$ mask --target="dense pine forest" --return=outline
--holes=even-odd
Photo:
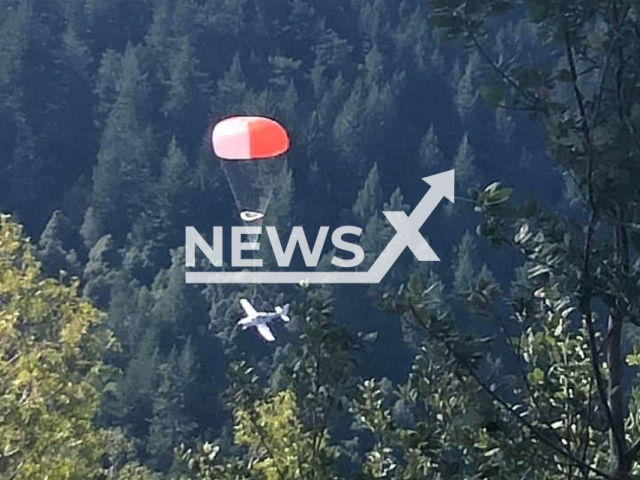
[[[640,478],[640,389],[638,385],[640,306],[640,3],[632,0],[105,0],[0,0],[0,480],[187,480],[464,479],[547,480]],[[443,200],[421,230],[441,261],[420,263],[408,248],[379,285],[205,285],[185,283],[185,227],[193,226],[209,240],[213,226],[239,226],[232,190],[210,143],[213,124],[230,115],[262,115],[279,120],[292,139],[264,221],[284,233],[299,224],[313,240],[322,226],[358,225],[367,270],[396,233],[383,211],[411,211],[430,188],[421,178],[455,169],[456,203]],[[274,325],[274,344],[236,326],[243,296],[265,309],[292,302],[291,323]],[[317,270],[328,270],[335,251],[328,241]],[[302,268],[302,255],[295,253],[291,268]],[[279,268],[267,251],[265,269]]]

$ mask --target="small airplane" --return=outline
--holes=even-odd
[[[267,342],[271,342],[275,341],[275,337],[269,327],[268,324],[277,319],[280,318],[285,322],[289,322],[291,318],[287,316],[291,305],[287,304],[283,306],[276,306],[274,312],[257,312],[248,300],[243,298],[244,299],[240,299],[240,303],[247,316],[236,323],[241,326],[243,330],[255,326],[258,332]]]

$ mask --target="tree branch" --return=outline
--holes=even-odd
[[[601,371],[591,306],[592,290],[590,271],[590,258],[592,242],[597,224],[597,206],[593,189],[594,152],[592,147],[590,126],[587,120],[584,98],[577,83],[577,73],[575,60],[568,31],[565,29],[564,36],[565,48],[573,85],[574,96],[577,103],[584,143],[587,154],[586,181],[590,212],[587,225],[583,253],[583,262],[581,274],[581,285],[582,289],[580,301],[580,309],[588,332],[590,356],[596,382],[596,386],[600,400],[605,412],[612,436],[612,442],[613,452],[618,461],[625,450],[625,443],[624,436],[619,433],[616,420],[612,413],[607,396],[607,392]]]
[[[536,105],[539,101],[538,97],[530,95],[532,94],[525,90],[519,85],[517,81],[507,74],[500,66],[496,64],[486,51],[470,28],[467,28],[466,32],[475,47],[485,61],[504,81],[521,94],[523,98],[530,102],[531,106],[529,110],[537,111]]]
[[[256,413],[253,409],[248,415],[258,434],[260,438],[261,442],[267,453],[272,460],[278,476],[282,480],[287,480],[287,478],[282,471],[274,454],[267,441],[265,433],[258,421],[255,417]]]
[[[525,427],[540,441],[551,449],[569,460],[582,469],[586,469],[605,479],[610,479],[609,475],[595,467],[584,463],[571,452],[566,449],[563,445],[559,445],[552,441],[541,431],[525,418],[515,412],[514,407],[501,397],[483,381],[473,367],[467,361],[463,359],[455,352],[455,348],[444,338],[439,338],[447,351],[452,357],[457,362],[462,366],[484,392],[490,396],[497,404],[507,411],[510,416],[517,422]],[[409,307],[418,324],[424,328],[433,337],[433,333],[425,321],[423,320],[413,304],[409,301]]]
[[[517,356],[516,363],[526,389],[534,406],[538,411],[543,412],[536,397],[532,387],[527,377],[527,375],[522,365],[520,351],[520,341],[516,355]],[[508,334],[506,322],[495,310],[493,313],[494,317],[499,319],[500,326],[505,338],[505,342],[510,350],[516,351],[516,349]],[[561,444],[562,439],[548,420],[542,419],[543,424],[546,426],[553,435],[558,443]]]

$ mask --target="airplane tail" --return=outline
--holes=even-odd
[[[290,317],[288,316],[290,305],[291,304],[287,304],[282,307],[278,306],[275,308],[275,312],[279,314],[281,319],[285,322],[289,322],[290,321]]]

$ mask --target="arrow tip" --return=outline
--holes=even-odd
[[[433,188],[437,189],[443,196],[453,203],[455,198],[455,182],[454,169],[424,178],[422,179]]]

